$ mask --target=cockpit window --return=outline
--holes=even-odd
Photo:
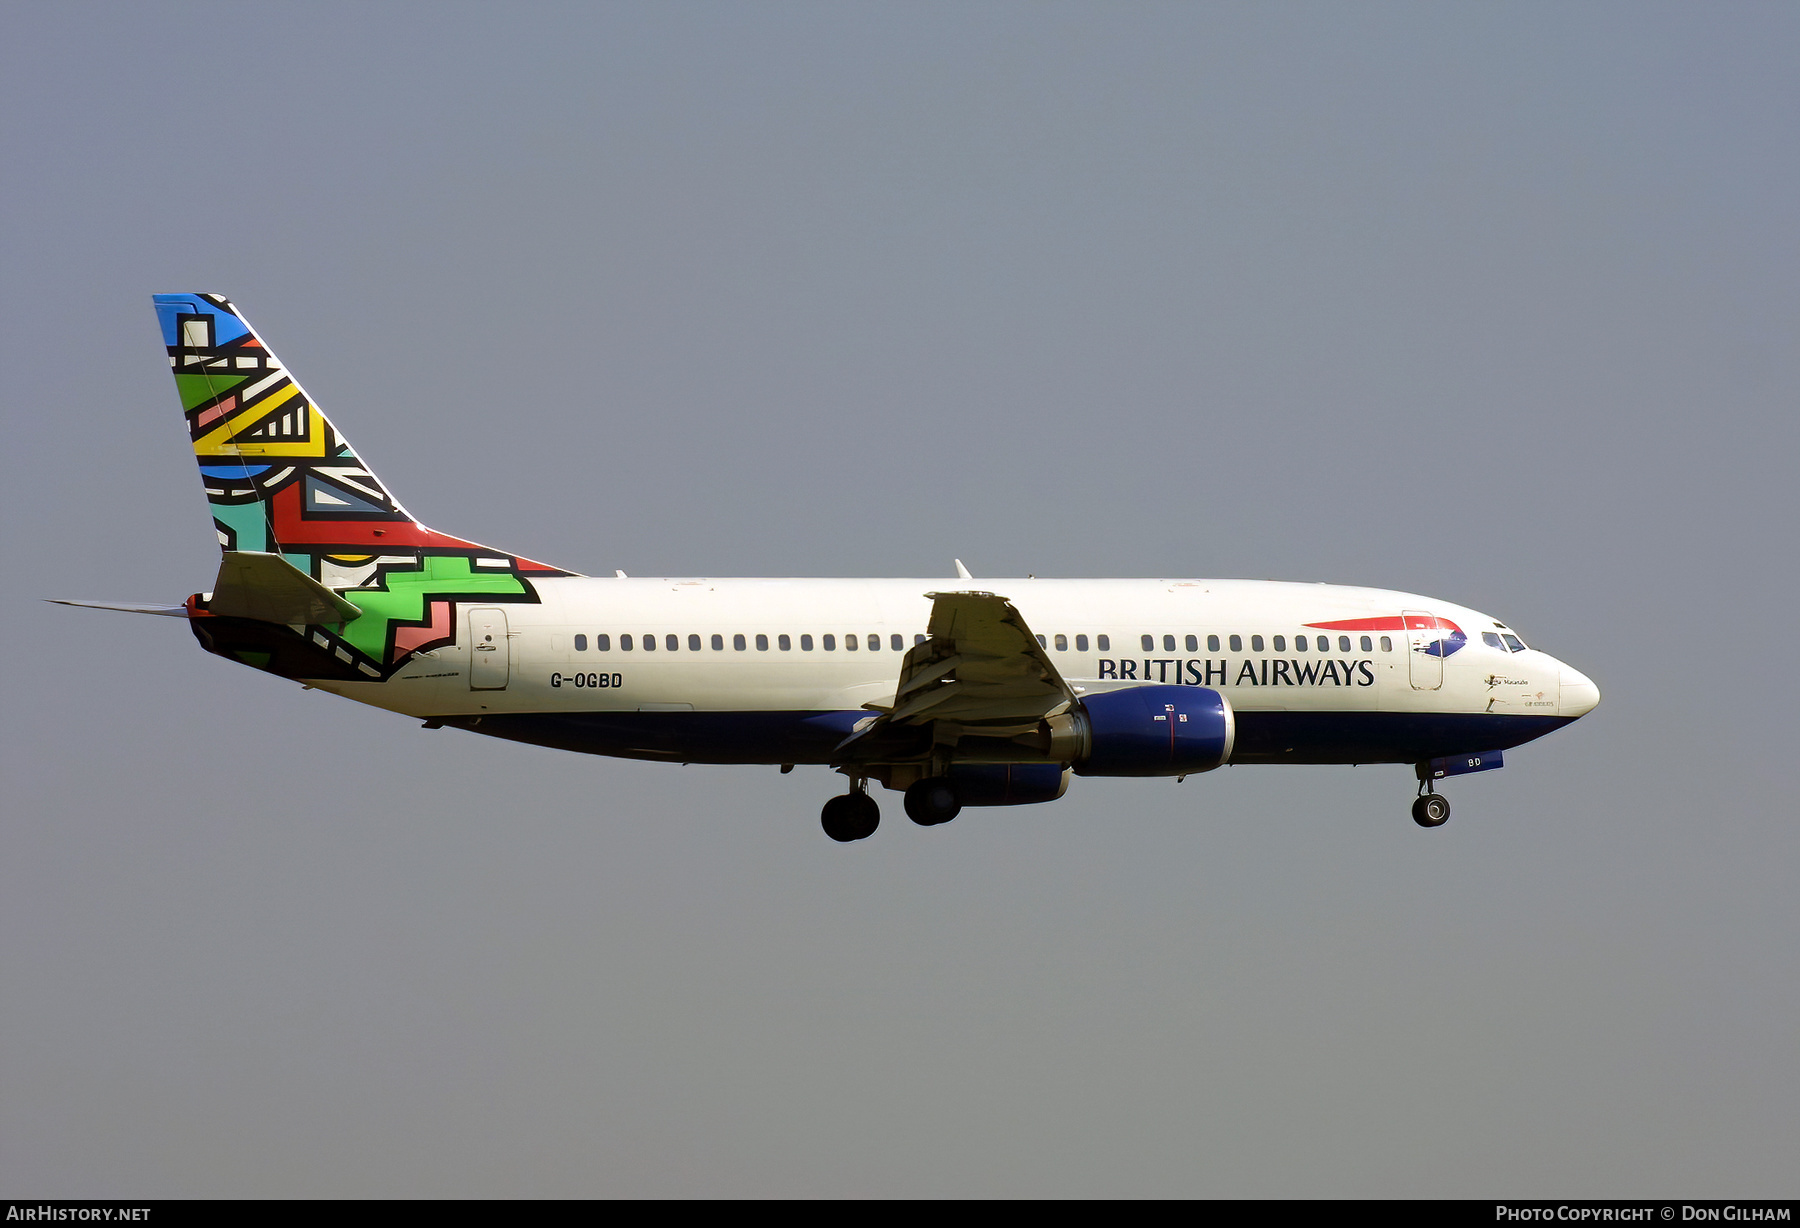
[[[1526,646],[1522,642],[1517,636],[1507,632],[1503,637],[1513,652],[1522,652],[1526,650]]]
[[[1491,632],[1483,632],[1482,635],[1483,642],[1490,647],[1504,651],[1505,649],[1498,634]]]

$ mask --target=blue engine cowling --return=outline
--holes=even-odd
[[[1235,737],[1235,719],[1228,700],[1216,690],[1201,687],[1163,685],[1132,687],[1084,697],[1079,707],[1082,751],[1073,764],[1076,773],[1088,776],[1169,776],[1208,771],[1229,761]]]

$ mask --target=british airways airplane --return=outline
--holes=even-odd
[[[1412,815],[1422,827],[1443,825],[1450,811],[1437,779],[1502,767],[1504,751],[1563,727],[1598,705],[1596,684],[1485,613],[1413,593],[1309,583],[1197,579],[975,580],[958,560],[955,580],[591,578],[427,529],[400,505],[225,297],[170,293],[153,299],[224,558],[213,588],[176,606],[65,603],[181,617],[206,651],[347,698],[461,730],[574,751],[667,762],[827,766],[847,777],[848,789],[824,803],[821,825],[838,842],[868,838],[880,819],[869,781],[903,793],[905,813],[922,826],[950,822],[963,808],[1053,802],[1076,775],[1181,778],[1230,764],[1410,764],[1419,782]]]

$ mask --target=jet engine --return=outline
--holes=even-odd
[[[1087,776],[1177,776],[1211,770],[1229,762],[1235,738],[1235,718],[1228,700],[1218,691],[1204,687],[1161,685],[1125,688],[1085,697],[1075,709],[1048,721],[1052,754],[1072,764],[1075,773]]]

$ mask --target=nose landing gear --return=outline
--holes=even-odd
[[[866,792],[862,781],[853,781],[851,792],[836,796],[826,802],[821,813],[822,828],[827,835],[838,842],[849,842],[867,838],[875,832],[879,823],[879,805]]]
[[[1422,827],[1431,828],[1443,825],[1448,819],[1450,812],[1449,802],[1443,795],[1432,792],[1421,794],[1414,802],[1412,808],[1412,816],[1415,822]]]

